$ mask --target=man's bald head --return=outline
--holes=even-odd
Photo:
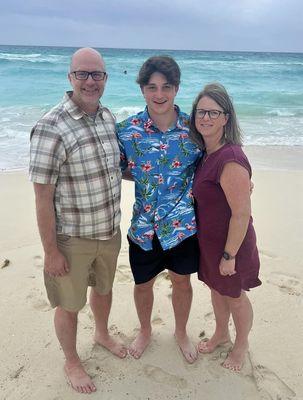
[[[94,49],[90,48],[81,48],[74,53],[71,60],[70,69],[68,76],[68,78],[73,88],[71,99],[84,111],[89,114],[94,114],[97,110],[99,106],[99,101],[103,93],[107,79],[107,75],[105,69],[105,64],[100,53]],[[94,79],[92,73],[101,73],[101,79]],[[76,72],[84,72],[84,79],[76,75]]]
[[[100,64],[101,71],[105,71],[105,64],[101,55],[98,51],[92,48],[79,48],[72,56],[70,66],[70,72],[78,69],[80,65],[84,63],[85,61],[89,60],[98,64]]]

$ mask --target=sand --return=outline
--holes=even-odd
[[[303,399],[302,359],[303,355],[302,335],[303,331],[303,259],[302,255],[303,219],[303,148],[271,148],[253,147],[246,149],[254,168],[253,213],[261,260],[261,279],[264,285],[251,291],[249,295],[254,307],[254,324],[250,337],[250,351],[243,369],[239,374],[228,371],[220,366],[226,355],[229,346],[220,348],[212,354],[200,356],[193,366],[186,363],[173,338],[173,318],[170,283],[165,272],[158,277],[155,287],[155,302],[152,320],[154,332],[153,341],[140,360],[135,360],[129,356],[123,360],[118,359],[102,348],[93,344],[93,320],[88,305],[79,314],[78,347],[79,353],[98,390],[90,399],[114,400],[131,399],[194,399],[216,400],[221,398],[236,400],[270,400]],[[33,190],[25,171],[0,173],[1,196],[0,201],[0,264],[5,259],[9,260],[8,266],[0,269],[0,360],[0,399],[7,400],[67,400],[85,396],[76,393],[67,385],[62,371],[63,356],[54,333],[53,322],[53,311],[48,304],[42,280],[43,254],[36,225]],[[110,321],[110,329],[113,335],[129,344],[136,335],[138,324],[132,295],[133,283],[128,260],[126,234],[129,223],[133,198],[133,184],[125,181],[122,196],[122,226],[123,242],[114,287],[114,298]],[[197,343],[200,337],[209,337],[213,331],[214,321],[208,288],[203,285],[193,275],[194,298],[188,328],[192,340]]]

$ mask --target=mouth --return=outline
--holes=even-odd
[[[87,93],[90,94],[94,94],[98,92],[99,90],[96,88],[93,89],[83,88],[82,91]]]
[[[200,124],[201,127],[206,128],[214,126],[211,124]]]
[[[154,100],[153,102],[158,105],[162,105],[166,103],[168,101],[166,100],[160,101],[156,101]]]

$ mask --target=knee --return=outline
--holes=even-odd
[[[56,314],[57,316],[62,318],[67,319],[74,321],[77,321],[78,315],[78,311],[70,311],[65,309],[60,306],[57,306],[56,310]]]
[[[192,288],[189,275],[178,275],[176,274],[172,275],[172,274],[170,275],[173,288],[178,290],[187,291],[191,291],[192,289]]]
[[[234,298],[228,297],[228,302],[231,308],[236,310],[242,308],[243,306],[246,302],[246,297],[241,295],[240,297],[236,298]]]
[[[136,284],[135,287],[136,292],[143,293],[152,290],[154,283],[155,280],[153,279],[149,281],[141,284]]]

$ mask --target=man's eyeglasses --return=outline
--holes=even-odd
[[[196,109],[196,117],[200,119],[203,119],[207,113],[210,119],[218,119],[221,114],[225,114],[226,115],[227,113],[223,111],[216,110],[212,110]]]
[[[96,81],[100,81],[104,80],[107,74],[106,72],[96,71],[89,72],[87,71],[72,71],[71,74],[75,74],[74,75],[77,80],[87,80],[90,75],[91,75],[92,79]]]

